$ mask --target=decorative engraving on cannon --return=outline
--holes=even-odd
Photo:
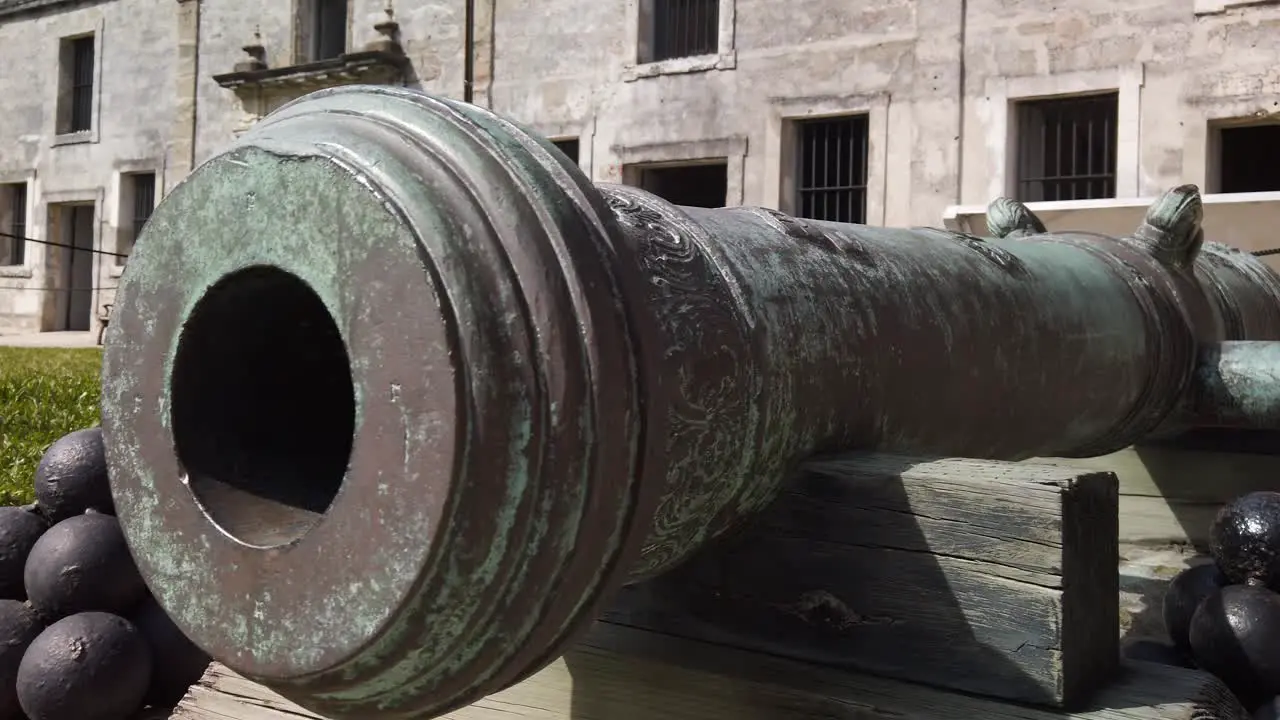
[[[437,715],[513,684],[554,660],[625,583],[666,571],[770,502],[797,463],[818,452],[853,449],[994,459],[1099,455],[1158,433],[1215,421],[1218,415],[1191,401],[1201,348],[1209,343],[1280,339],[1280,278],[1247,254],[1182,241],[1199,233],[1199,194],[1177,188],[1131,240],[1045,231],[1025,207],[1000,200],[991,238],[807,221],[766,210],[678,208],[637,188],[593,185],[547,142],[487,110],[398,88],[350,87],[318,92],[281,108],[191,174],[157,208],[122,280],[104,362],[103,423],[120,520],[151,588],[182,629],[217,660],[334,719]],[[1245,409],[1231,417],[1245,424],[1260,420]]]

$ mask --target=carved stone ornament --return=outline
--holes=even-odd
[[[232,72],[214,76],[215,82],[235,93],[241,104],[242,117],[234,131],[237,137],[266,115],[292,101],[317,90],[357,84],[380,85],[402,85],[409,67],[409,60],[399,42],[399,25],[394,19],[393,9],[389,5],[384,9],[388,19],[373,26],[381,37],[366,45],[364,50],[342,54],[335,58],[275,68],[268,68],[259,34],[255,32],[254,41],[244,47],[247,58],[236,64]]]

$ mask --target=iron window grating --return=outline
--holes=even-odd
[[[133,228],[135,241],[151,216],[155,203],[156,175],[152,173],[140,173],[132,176],[133,180],[134,199],[133,216]]]
[[[1116,189],[1118,93],[1020,102],[1017,106],[1017,198],[1022,202],[1114,198]]]
[[[81,132],[90,130],[92,126],[92,109],[95,63],[95,40],[92,35],[71,40],[72,80],[71,93],[70,132]]]
[[[576,138],[571,138],[567,139],[551,141],[556,147],[576,164],[580,163],[580,140]]]
[[[154,210],[157,178],[155,173],[138,173],[128,176],[132,192],[132,206],[131,233],[126,247],[119,249],[121,255],[130,254]],[[116,256],[117,265],[125,264],[126,257]]]
[[[25,239],[27,231],[27,183],[15,183],[4,186],[9,204],[9,217],[10,221],[5,231],[10,237],[0,239],[0,247],[4,248],[6,252],[0,253],[0,265],[18,266],[25,264]]]
[[[796,214],[805,218],[844,223],[866,223],[869,118],[864,114],[830,118],[796,121]]]
[[[347,0],[313,0],[315,17],[314,61],[336,58],[346,52],[347,30],[348,21],[347,14]]]
[[[714,54],[719,50],[719,0],[652,0],[652,62],[678,58]]]

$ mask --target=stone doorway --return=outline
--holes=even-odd
[[[94,279],[97,259],[95,255],[95,225],[96,207],[94,203],[64,203],[50,205],[48,237],[58,244],[47,248],[46,263],[50,289],[45,300],[44,329],[55,331],[88,331],[92,328],[94,299],[96,294]]]

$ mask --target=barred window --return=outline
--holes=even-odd
[[[1218,183],[1217,192],[1232,193],[1280,191],[1280,124],[1263,124],[1222,128],[1219,132],[1218,143]]]
[[[695,207],[716,208],[724,207],[727,201],[728,181],[728,167],[726,159],[708,159],[694,162],[638,166],[638,186],[676,205]]]
[[[651,0],[652,48],[650,61],[659,61],[677,58],[713,54],[718,51],[719,37],[719,0]]]
[[[314,20],[313,37],[314,45],[313,60],[322,60],[335,58],[346,52],[347,30],[348,19],[347,14],[347,0],[313,0],[316,5],[313,16]]]
[[[95,40],[93,35],[70,40],[71,79],[70,92],[70,111],[68,132],[83,132],[92,129],[95,63]]]
[[[156,184],[156,173],[138,173],[126,176],[129,183],[131,222],[121,246],[117,251],[121,255],[127,255],[131,253],[143,229],[151,216],[155,204]],[[117,264],[123,264],[127,258],[121,257],[116,257]]]
[[[841,117],[796,121],[795,212],[799,217],[845,223],[866,223],[869,123],[866,114]]]
[[[22,266],[25,262],[25,240],[28,231],[27,220],[27,183],[13,183],[0,186],[0,217],[7,221],[0,228],[4,235],[0,235],[0,266]]]
[[[553,141],[553,144],[571,160],[576,164],[580,162],[580,142],[578,138]]]
[[[1017,199],[1023,201],[1051,201],[1114,198],[1116,191],[1118,93],[1019,102],[1016,107],[1017,127]]]

